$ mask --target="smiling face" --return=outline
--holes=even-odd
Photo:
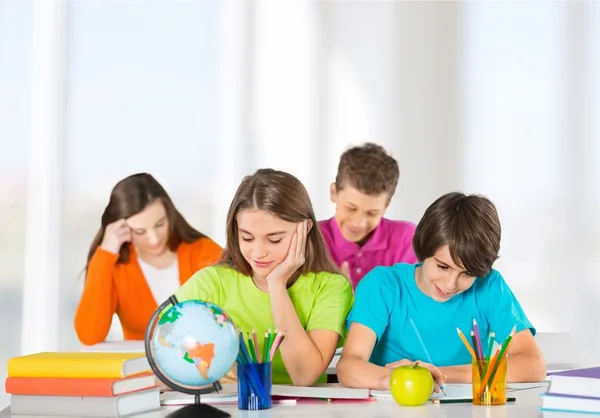
[[[168,248],[169,232],[169,222],[166,210],[163,204],[160,200],[156,200],[149,204],[140,212],[126,219],[127,224],[131,230],[132,242],[137,251],[143,254],[154,256],[162,255]]]
[[[236,217],[238,229],[239,248],[244,258],[250,265],[253,271],[253,278],[260,280],[264,280],[272,270],[284,260],[287,256],[292,237],[297,229],[297,224],[280,219],[266,211],[255,209],[247,209],[239,212]]]
[[[334,182],[330,188],[331,201],[336,204],[335,219],[344,238],[349,241],[361,244],[364,243],[379,224],[389,204],[390,198],[389,194],[384,192],[376,195],[368,195],[362,192],[348,184],[341,189],[337,189]]]
[[[452,297],[465,291],[471,287],[475,281],[475,277],[468,274],[463,267],[454,263],[450,254],[448,244],[437,249],[433,256],[425,259],[421,267],[417,269],[416,276],[417,285],[422,292],[438,302],[445,302],[451,299]]]

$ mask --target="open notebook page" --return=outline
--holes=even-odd
[[[442,393],[433,393],[429,400],[441,399],[456,400],[472,399],[472,384],[446,384],[445,387],[446,396]],[[507,384],[507,392],[511,392],[536,388],[547,386],[547,382],[535,382],[531,383],[525,383]],[[381,391],[371,390],[371,396],[378,398],[388,398],[392,399],[391,392],[389,391]]]

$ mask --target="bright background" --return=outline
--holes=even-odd
[[[149,171],[163,184],[184,216],[196,227],[223,245],[225,213],[241,177],[262,166],[283,169],[297,175],[308,188],[319,219],[333,215],[327,186],[334,178],[340,153],[350,145],[374,140],[388,148],[401,164],[401,180],[387,216],[417,222],[427,206],[441,194],[455,190],[485,194],[497,204],[503,227],[501,257],[497,265],[539,331],[567,331],[596,351],[600,345],[600,117],[600,4],[592,2],[255,2],[225,1],[69,2],[56,0],[0,0],[0,314],[4,336],[0,349],[0,366],[10,357],[32,351],[79,348],[72,321],[82,286],[81,270],[111,189],[118,180],[134,172]]]

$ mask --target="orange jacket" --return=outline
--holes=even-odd
[[[118,315],[123,329],[124,339],[129,340],[143,340],[148,322],[158,306],[144,277],[133,248],[130,244],[130,258],[126,264],[116,263],[119,256],[98,247],[89,263],[84,289],[75,315],[74,326],[79,339],[83,344],[91,345],[104,341],[109,331],[114,313]],[[180,284],[185,283],[194,273],[208,265],[215,263],[223,253],[220,246],[208,238],[202,238],[192,243],[182,243],[177,250]]]

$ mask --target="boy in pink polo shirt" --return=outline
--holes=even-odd
[[[383,147],[373,143],[367,143],[361,146],[352,147],[343,153],[340,159],[336,181],[330,185],[330,199],[336,206],[335,216],[328,220],[319,221],[319,226],[326,241],[331,257],[355,288],[364,275],[377,266],[391,266],[399,262],[414,263],[418,262],[412,247],[412,241],[416,226],[411,222],[390,220],[383,217],[394,193],[399,179],[399,169],[397,161],[388,154]]]

